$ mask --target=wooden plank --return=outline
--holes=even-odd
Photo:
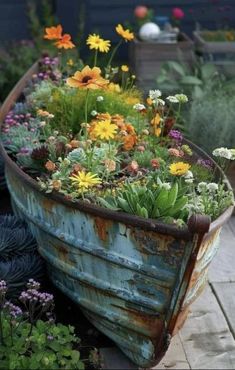
[[[131,369],[138,370],[138,366],[134,364],[116,347],[112,347],[108,348],[102,348],[100,349],[101,363],[101,368],[103,369],[112,370],[123,369],[127,370]]]
[[[230,331],[224,316],[216,299],[209,286],[208,285],[203,294],[196,300],[192,306],[192,311],[187,320],[184,326],[179,333],[189,364],[192,369],[235,369],[235,342],[231,332]]]
[[[169,369],[190,369],[189,363],[188,363],[181,340],[178,334],[172,338],[170,346],[164,357],[161,361],[156,367],[152,368],[152,370]]]
[[[221,306],[233,335],[235,338],[235,283],[234,283],[228,282],[230,283],[216,283],[212,284],[216,295],[219,302]]]
[[[216,282],[235,282],[235,270],[234,266],[235,244],[235,236],[230,225],[231,224],[226,224],[223,228],[221,233],[220,244],[218,252],[216,256],[212,262],[209,271],[209,281],[213,283]]]

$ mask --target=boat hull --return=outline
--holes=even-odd
[[[202,289],[206,281],[206,274],[209,263],[215,253],[220,227],[200,243],[192,273],[190,278],[185,277],[193,252],[198,244],[198,238],[192,237],[178,238],[167,234],[146,230],[84,212],[50,198],[41,192],[32,190],[29,184],[15,174],[14,169],[7,167],[6,172],[7,181],[14,209],[17,214],[27,220],[33,233],[37,240],[40,252],[47,262],[49,275],[54,284],[80,306],[87,317],[96,327],[108,336],[137,364],[142,367],[154,366],[164,354],[168,346],[171,335],[175,334],[185,319],[188,311],[188,307]]]
[[[5,174],[8,187],[11,195],[13,208],[18,215],[27,221],[38,243],[39,251],[47,262],[49,275],[54,284],[78,304],[91,322],[100,330],[107,335],[140,367],[149,367],[158,363],[166,351],[172,337],[182,325],[187,316],[189,306],[202,290],[205,284],[209,263],[217,251],[219,234],[222,226],[230,216],[233,210],[233,206],[211,224],[209,218],[202,216],[191,217],[187,226],[183,229],[119,212],[115,212],[82,202],[73,203],[60,194],[47,194],[41,191],[36,181],[21,170],[0,145],[1,152],[5,162]],[[37,69],[36,63],[15,87],[1,108],[0,121],[3,121],[11,107],[21,94],[28,80]],[[200,156],[207,158],[197,147]]]

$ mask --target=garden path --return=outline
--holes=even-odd
[[[170,346],[163,360],[155,367],[151,370],[170,369],[235,369],[235,215],[224,227],[222,231],[219,250],[217,255],[210,266],[208,284],[204,292],[194,303],[191,307],[191,312],[183,327],[177,335],[173,338]],[[131,364],[129,360],[116,348],[104,350],[105,368],[112,369],[136,369],[135,365]]]

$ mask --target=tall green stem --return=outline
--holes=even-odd
[[[110,67],[113,59],[116,53],[122,42],[122,38],[113,50],[110,58],[108,62],[107,67],[108,68]]]
[[[97,61],[98,49],[95,50],[94,61],[94,68],[97,64]]]
[[[85,122],[87,125],[88,121],[88,107],[89,93],[89,89],[86,90],[85,105]],[[85,140],[87,140],[87,127],[84,127],[84,132]]]

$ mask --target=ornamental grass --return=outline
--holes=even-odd
[[[48,193],[57,191],[73,202],[87,202],[111,209],[116,212],[120,211],[181,226],[187,222],[189,216],[194,213],[207,214],[213,219],[217,217],[233,203],[233,196],[223,179],[215,179],[215,162],[197,155],[190,143],[186,142],[180,130],[181,114],[181,107],[188,102],[188,97],[181,93],[164,97],[159,89],[149,91],[148,97],[144,97],[134,84],[135,77],[127,64],[116,66],[114,62],[116,52],[123,42],[131,42],[134,38],[134,33],[119,24],[115,29],[120,41],[113,47],[110,40],[106,40],[96,33],[88,36],[86,43],[92,54],[92,64],[88,65],[71,57],[70,50],[76,47],[70,35],[63,32],[62,25],[46,28],[44,38],[58,50],[58,57],[43,57],[39,64],[38,73],[33,76],[25,91],[25,101],[17,104],[7,115],[2,130],[2,136],[5,147],[21,168],[37,180],[42,190]],[[235,158],[234,149],[220,148],[214,152],[215,157],[224,168]],[[101,69],[100,64],[100,54],[108,54],[107,65]]]

